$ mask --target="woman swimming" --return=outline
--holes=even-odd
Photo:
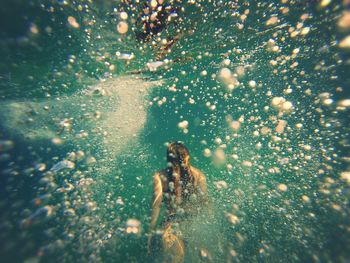
[[[162,262],[182,262],[185,254],[184,244],[185,240],[185,233],[182,233],[181,228],[182,223],[192,217],[201,213],[204,207],[208,206],[208,199],[206,185],[206,179],[203,173],[199,170],[190,165],[189,160],[190,159],[189,152],[183,143],[179,142],[173,142],[168,145],[167,152],[167,157],[168,167],[154,174],[154,194],[152,206],[152,213],[150,227],[152,233],[155,229],[163,200],[166,204],[166,210],[165,217],[162,223],[162,233],[160,245],[162,248]],[[149,250],[154,248],[154,243],[151,235],[149,238]]]

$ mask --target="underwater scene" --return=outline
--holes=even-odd
[[[350,0],[344,0],[23,0],[1,0],[0,16],[0,261],[32,263],[45,262],[316,262],[350,262],[350,21]]]

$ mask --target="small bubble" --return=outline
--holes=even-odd
[[[0,140],[0,152],[3,152],[8,151],[12,149],[13,149],[14,145],[13,141],[9,140]]]
[[[178,123],[178,127],[183,130],[188,128],[189,122],[185,120],[183,121],[182,121]]]
[[[205,157],[210,157],[211,156],[211,152],[210,149],[206,148],[206,150],[205,148],[203,153]]]
[[[339,101],[337,104],[338,107],[343,108],[345,109],[350,107],[350,99],[346,99]]]
[[[279,190],[283,192],[286,192],[288,189],[287,185],[283,184],[279,184],[278,187]]]
[[[37,25],[35,24],[31,24],[30,27],[30,29],[29,29],[32,34],[35,35],[39,34],[39,29]]]
[[[339,42],[339,47],[345,49],[350,49],[350,35],[347,36]]]
[[[327,7],[331,2],[331,0],[321,0],[319,4],[320,7],[323,8]]]
[[[128,24],[126,22],[122,21],[118,23],[117,28],[118,33],[122,34],[126,34],[128,30]]]
[[[269,26],[274,25],[279,22],[279,21],[278,17],[274,16],[273,16],[266,21],[266,26]]]
[[[343,30],[346,31],[344,30],[349,30],[350,28],[350,11],[345,11],[339,19],[337,24],[339,29]]]
[[[227,213],[225,214],[227,218],[230,223],[235,225],[239,223],[240,222],[239,218],[235,215],[231,213]]]
[[[55,137],[57,138],[54,138],[50,141],[55,145],[59,145],[63,144],[63,143],[62,139]]]
[[[249,83],[248,83],[250,88],[256,88],[257,83],[255,82],[257,81],[251,80],[250,79]]]
[[[207,76],[207,74],[208,74],[206,70],[204,70],[199,74],[202,76]]]
[[[246,160],[245,159],[242,163],[243,166],[248,167],[252,167],[253,166],[252,162]]]
[[[141,230],[141,222],[139,220],[135,219],[128,219],[126,222],[125,232],[128,234],[140,234]]]
[[[68,22],[71,27],[76,28],[76,29],[80,27],[80,26],[79,24],[73,16],[69,16],[67,19]]]
[[[344,171],[346,172],[342,172],[340,175],[340,178],[345,181],[349,184],[350,184],[350,172],[348,171]]]
[[[309,203],[310,202],[310,198],[308,196],[304,195],[302,197],[302,201],[305,203]]]
[[[127,20],[128,16],[129,15],[125,12],[121,12],[120,14],[120,18],[123,20]]]

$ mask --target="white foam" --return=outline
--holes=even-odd
[[[2,126],[11,134],[22,137],[25,140],[31,141],[38,140],[46,140],[50,141],[57,137],[62,138],[65,142],[69,141],[74,144],[81,138],[86,137],[90,141],[91,136],[102,140],[107,150],[115,153],[132,141],[136,141],[146,122],[147,118],[147,104],[145,98],[152,88],[160,85],[161,81],[154,81],[152,82],[130,77],[124,76],[103,81],[82,92],[78,92],[70,96],[57,98],[52,98],[39,101],[12,101],[2,102],[0,106],[0,117],[2,121]]]

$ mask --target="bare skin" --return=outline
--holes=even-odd
[[[200,170],[191,166],[191,171],[193,179],[194,200],[175,200],[167,197],[170,186],[167,177],[167,172],[165,169],[158,172],[153,176],[154,193],[153,197],[150,230],[152,231],[155,229],[159,216],[163,200],[166,204],[166,209],[165,220],[163,223],[164,232],[162,240],[163,244],[163,251],[165,254],[164,262],[182,262],[184,257],[184,244],[180,237],[174,234],[173,233],[171,228],[172,224],[172,216],[177,215],[180,210],[182,214],[192,214],[200,211],[202,206],[208,203],[207,189],[206,182],[206,178]],[[187,191],[186,187],[181,191]],[[175,166],[174,168],[175,172],[177,170]]]
[[[153,200],[152,205],[152,214],[150,228],[154,229],[158,219],[163,199],[163,194],[168,191],[169,186],[167,178],[166,170],[163,170],[156,173],[153,178],[154,192]],[[192,174],[194,178],[194,187],[196,190],[198,199],[198,203],[202,203],[207,201],[207,194],[206,179],[203,173],[198,169],[191,166]],[[170,203],[171,202],[167,202],[167,217],[176,213]],[[187,212],[189,211],[191,204],[184,202],[179,205]]]

